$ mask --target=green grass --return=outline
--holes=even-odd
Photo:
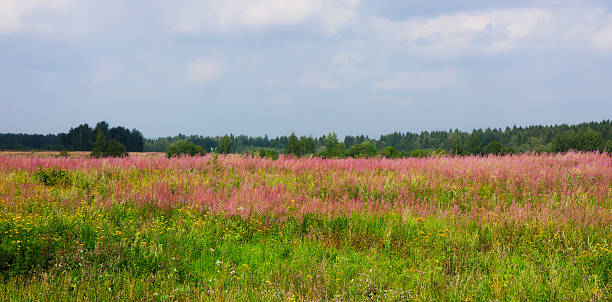
[[[92,300],[105,301],[117,298],[131,300],[209,300],[246,301],[274,300],[411,301],[589,301],[611,300],[612,268],[611,229],[549,224],[524,224],[438,217],[418,218],[407,212],[378,215],[359,214],[337,217],[310,214],[302,218],[269,216],[233,217],[209,213],[203,209],[185,207],[169,210],[121,203],[108,207],[93,202],[80,202],[77,206],[31,201],[13,205],[2,205],[0,223],[0,300]]]

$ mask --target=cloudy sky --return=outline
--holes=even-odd
[[[217,135],[229,133],[255,135],[311,134],[316,136],[332,131],[342,134],[367,134],[374,137],[382,133],[456,128],[463,129],[539,124],[574,123],[612,118],[612,3],[604,1],[527,1],[465,0],[461,1],[371,0],[132,0],[0,0],[0,132],[55,133],[85,122],[93,124],[100,120],[141,130],[148,137],[188,134]]]

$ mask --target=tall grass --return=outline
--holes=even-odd
[[[0,299],[33,300],[58,300],[73,299],[108,300],[116,298],[142,300],[269,300],[416,301],[427,300],[606,301],[612,298],[612,157],[595,153],[569,153],[561,155],[523,155],[499,157],[445,157],[401,160],[369,159],[322,160],[317,158],[271,160],[233,156],[182,158],[147,157],[115,159],[0,157]]]

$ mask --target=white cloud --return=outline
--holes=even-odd
[[[451,14],[444,14],[428,18],[415,17],[400,21],[393,21],[378,17],[371,17],[371,26],[378,42],[393,45],[397,48],[430,56],[444,56],[451,57],[469,54],[491,54],[524,50],[546,50],[562,48],[569,50],[587,51],[612,49],[612,17],[606,8],[586,5],[577,5],[553,8],[530,7],[513,9],[500,9],[477,11],[468,11]]]
[[[357,14],[356,9],[359,5],[359,1],[323,0],[212,0],[205,1],[197,0],[190,0],[179,3],[168,0],[158,0],[158,5],[166,22],[173,31],[195,34],[205,32],[211,32],[246,29],[257,29],[281,26],[293,26],[310,22],[314,23],[316,28],[330,34],[335,34],[346,26]]]
[[[52,25],[58,19],[56,14],[63,14],[72,6],[72,0],[2,0],[0,3],[0,34],[5,33],[12,33],[26,30],[37,29],[44,29]]]
[[[217,79],[229,69],[226,61],[212,57],[207,57],[205,58],[198,58],[188,63],[187,70],[187,75],[188,79],[191,83],[205,85],[210,83]]]
[[[295,0],[291,1],[281,0],[261,0],[245,7],[238,19],[239,25],[259,27],[282,25],[294,25],[302,22],[308,18],[314,13],[321,10],[322,3],[317,1],[303,0]]]
[[[550,11],[534,8],[526,8],[522,9],[508,9],[473,12],[465,12],[438,16],[430,18],[415,18],[397,22],[393,22],[385,19],[375,18],[374,27],[381,36],[402,42],[409,48],[422,50],[439,54],[450,53],[455,54],[469,51],[484,52],[494,52],[505,51],[515,48],[518,41],[527,37],[543,33],[550,25],[553,15]]]
[[[388,78],[375,83],[372,88],[375,90],[397,90],[422,91],[447,88],[456,86],[461,82],[457,73],[454,69],[443,69],[445,70],[434,71],[412,72],[399,72],[393,74]]]

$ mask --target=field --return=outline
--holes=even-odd
[[[570,153],[553,155],[521,155],[498,157],[444,157],[393,160],[381,159],[358,159],[282,158],[276,161],[249,157],[213,155],[202,157],[168,159],[162,156],[132,156],[120,159],[61,158],[23,154],[3,154],[0,163],[0,300],[106,300],[328,301],[611,301],[612,297],[612,157],[601,153]]]

